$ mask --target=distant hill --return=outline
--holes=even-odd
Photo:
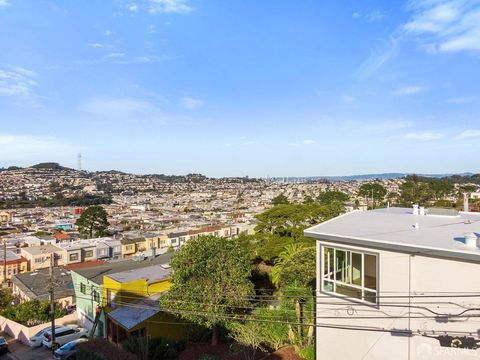
[[[46,163],[41,163],[31,166],[31,168],[37,169],[41,169],[60,170],[73,170],[73,169],[66,167],[62,166],[58,163],[54,162],[44,162]]]
[[[337,176],[319,176],[297,177],[284,177],[286,178],[278,177],[273,179],[280,180],[285,179],[290,182],[300,181],[319,181],[323,180],[330,181],[365,181],[378,179],[382,180],[393,179],[399,179],[414,174],[408,173],[379,173],[375,174],[363,174],[359,175]],[[464,179],[464,181],[468,179],[468,177],[475,176],[473,173],[451,174],[445,173],[447,174],[416,174],[422,177],[435,178],[449,178]]]

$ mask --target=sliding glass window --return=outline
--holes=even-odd
[[[337,294],[373,303],[377,303],[377,255],[323,246],[322,249],[322,272],[323,276],[322,281],[322,289],[323,291]]]

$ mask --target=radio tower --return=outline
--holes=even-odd
[[[82,157],[81,153],[78,153],[77,160],[77,167],[79,171],[82,171]]]

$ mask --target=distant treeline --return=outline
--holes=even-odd
[[[80,196],[68,197],[56,196],[52,198],[45,198],[29,199],[25,198],[11,199],[0,199],[0,209],[20,208],[41,207],[49,207],[72,206],[84,207],[93,205],[112,204],[112,199],[108,196],[86,195]]]
[[[454,175],[443,178],[443,179],[453,183],[464,184],[472,183],[475,184],[480,185],[480,174],[474,174],[472,175],[464,175],[466,176],[458,175]]]

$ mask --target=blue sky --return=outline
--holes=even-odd
[[[478,171],[480,148],[480,0],[351,1],[281,0],[250,1],[242,0],[94,0],[90,1],[0,0],[0,166],[29,165],[42,161],[56,161],[75,168],[77,153],[82,152],[84,168],[90,170],[115,169],[139,173],[181,174],[199,172],[211,176],[283,176],[338,175],[393,171],[431,173]]]

